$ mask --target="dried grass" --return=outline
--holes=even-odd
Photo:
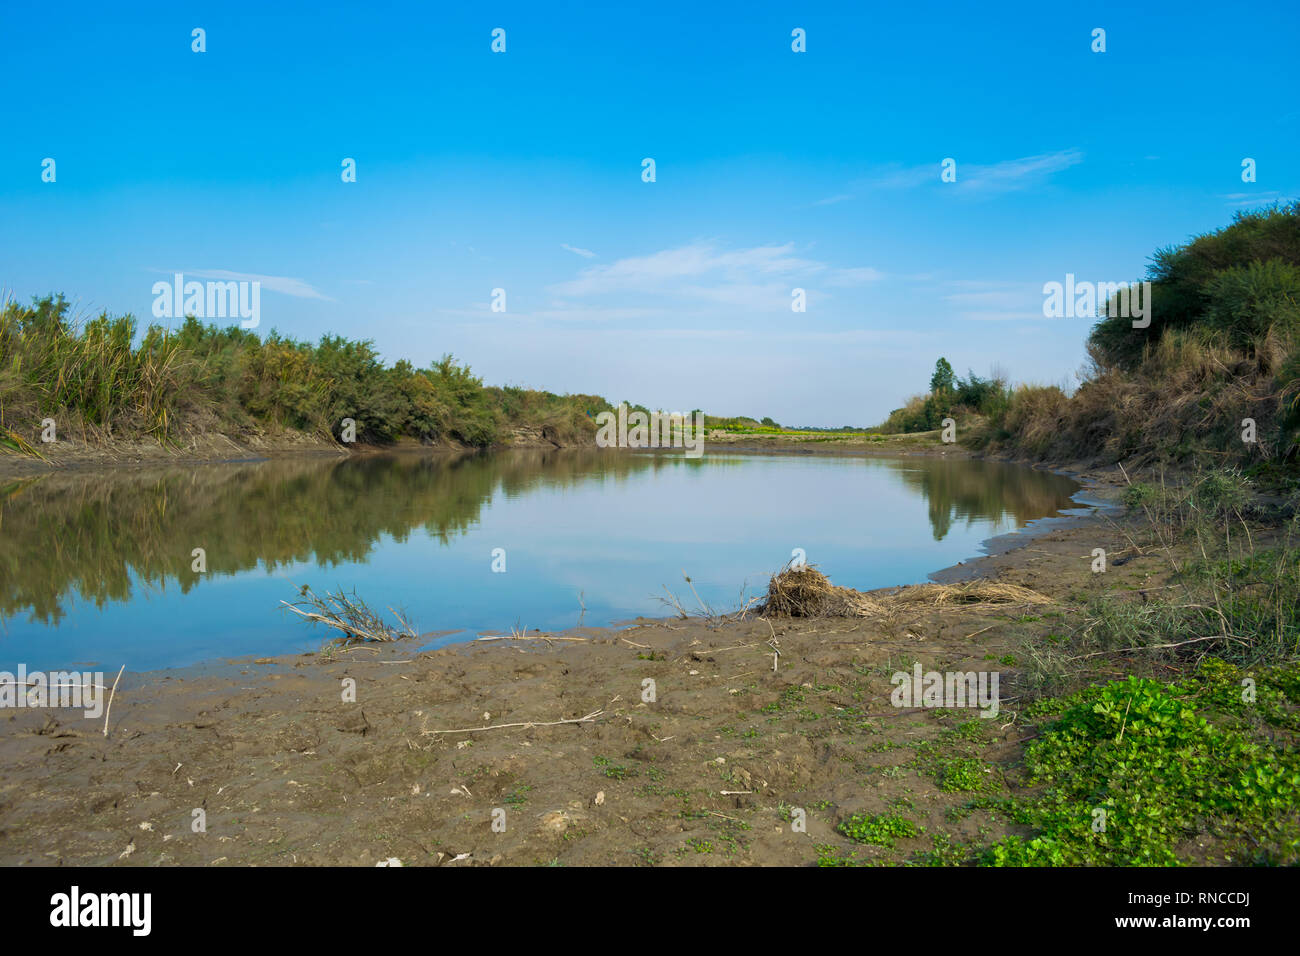
[[[1278,414],[1287,408],[1287,384],[1277,376],[1297,347],[1291,337],[1271,330],[1248,349],[1232,347],[1207,336],[1179,331],[1167,332],[1147,353],[1139,369],[1131,372],[1097,366],[1074,395],[1067,397],[1058,387],[1020,386],[1000,426],[1018,449],[1043,458],[1060,461],[1101,460],[1143,465],[1158,461],[1182,462],[1202,458],[1220,463],[1242,463],[1283,453],[1285,447],[1275,447],[1274,427]],[[1255,419],[1260,440],[1254,444],[1241,441],[1242,419],[1248,417]]]
[[[867,593],[833,585],[827,577],[812,565],[796,568],[788,567],[771,577],[765,599],[759,610],[762,615],[806,618],[833,617],[863,618],[888,617],[903,609],[914,610],[961,608],[965,609],[1004,605],[1040,605],[1053,603],[1051,599],[1040,593],[1022,586],[988,581],[976,581],[951,585],[931,583],[897,588],[886,592]]]

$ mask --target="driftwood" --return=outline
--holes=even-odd
[[[343,633],[343,637],[335,639],[334,643],[346,646],[356,643],[386,642],[418,636],[413,626],[403,615],[389,607],[390,611],[400,624],[399,629],[388,625],[355,594],[350,597],[341,591],[336,593],[327,592],[324,597],[317,596],[307,585],[300,589],[301,601],[293,603],[281,601],[281,606],[312,623],[322,623]]]

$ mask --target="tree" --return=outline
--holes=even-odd
[[[941,393],[950,393],[954,390],[955,380],[953,368],[945,358],[941,357],[936,363],[935,370],[930,381],[930,390],[932,394]]]

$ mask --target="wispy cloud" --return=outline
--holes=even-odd
[[[1076,148],[1052,153],[1043,154],[1005,161],[988,166],[975,165],[959,166],[957,185],[965,184],[965,188],[995,191],[1007,191],[1025,188],[1039,183],[1053,175],[1083,162],[1083,153]]]
[[[596,257],[596,253],[585,248],[575,247],[565,243],[561,243],[561,248],[585,258],[592,258]]]
[[[574,279],[554,285],[549,291],[561,296],[582,297],[606,294],[644,293],[670,294],[690,291],[694,283],[707,278],[718,284],[751,284],[759,277],[812,275],[824,269],[824,264],[793,255],[793,243],[727,251],[711,240],[699,242],[642,256],[626,257],[610,264],[586,268]]]
[[[1219,198],[1224,199],[1227,206],[1232,207],[1263,206],[1276,202],[1283,203],[1292,201],[1295,197],[1285,196],[1275,191],[1266,192],[1221,194]]]
[[[804,288],[810,304],[831,298],[830,287],[853,287],[879,281],[885,274],[871,267],[839,268],[798,254],[793,242],[731,249],[714,239],[699,239],[686,245],[581,268],[574,277],[539,289],[541,302],[507,313],[511,320],[567,323],[630,320],[652,323],[668,315],[698,319],[736,320],[759,313],[770,315],[789,311],[793,288]],[[466,317],[483,314],[487,303],[470,303],[462,310],[440,310],[444,315]],[[562,244],[564,249],[586,257],[591,252]],[[512,298],[512,304],[523,306],[527,299]]]
[[[559,306],[542,309],[529,313],[528,318],[533,319],[566,322],[631,320],[636,321],[651,322],[663,319],[663,313],[661,309],[629,307],[565,307]]]
[[[827,285],[840,287],[861,285],[866,283],[878,281],[885,278],[885,273],[870,267],[852,268],[831,270],[825,281]]]
[[[799,286],[852,287],[879,280],[884,274],[870,267],[839,268],[797,254],[794,243],[764,245],[734,249],[713,240],[699,240],[685,245],[582,269],[575,278],[552,285],[547,290],[554,298],[552,318],[575,313],[583,317],[603,310],[591,308],[591,301],[608,300],[615,308],[624,309],[628,301],[635,301],[638,308],[654,307],[711,312],[721,307],[738,311],[771,312],[790,309],[792,287]],[[816,293],[809,287],[809,297]]]
[[[955,317],[965,320],[986,321],[1043,320],[1041,284],[1022,282],[1007,282],[984,280],[957,280],[947,284],[960,290],[944,296],[945,301],[953,305]]]
[[[327,301],[335,301],[317,290],[307,282],[298,278],[245,273],[221,270],[188,269],[183,271],[184,275],[200,278],[230,281],[240,281],[259,282],[264,290],[276,292],[294,297]]]
[[[1012,192],[1040,185],[1053,175],[1083,162],[1083,152],[1072,148],[1054,152],[1034,155],[987,164],[967,163],[957,156],[956,179],[955,183],[942,183],[940,161],[909,167],[888,167],[860,184],[865,188],[890,189],[907,189],[932,183],[964,193],[989,194]]]

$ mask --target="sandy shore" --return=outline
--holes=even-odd
[[[977,758],[988,765],[988,793],[1015,794],[1023,743],[1032,733],[1017,712],[1018,655],[1025,637],[1045,634],[1059,614],[1048,606],[950,610],[917,609],[883,621],[847,619],[644,620],[624,629],[585,629],[559,635],[580,640],[483,642],[419,653],[409,645],[356,648],[329,662],[315,655],[132,676],[115,697],[109,727],[68,710],[6,710],[0,722],[0,864],[373,864],[395,857],[405,865],[760,864],[806,865],[830,854],[892,863],[954,843],[985,844],[1015,830],[982,811],[953,820],[946,812],[971,798],[938,785],[945,761]],[[1123,548],[1123,534],[1096,516],[1059,519],[946,573],[1025,585],[1066,603],[1097,586],[1087,560],[1093,547]],[[1002,707],[996,719],[890,705],[890,675],[917,662],[932,670],[999,670]],[[855,845],[834,828],[853,813],[901,812],[924,829],[890,848]],[[1134,561],[1107,574],[1107,587],[1143,587],[1156,562]],[[1093,493],[1105,495],[1106,476],[1091,476]],[[355,682],[355,703],[343,699],[348,682]]]

